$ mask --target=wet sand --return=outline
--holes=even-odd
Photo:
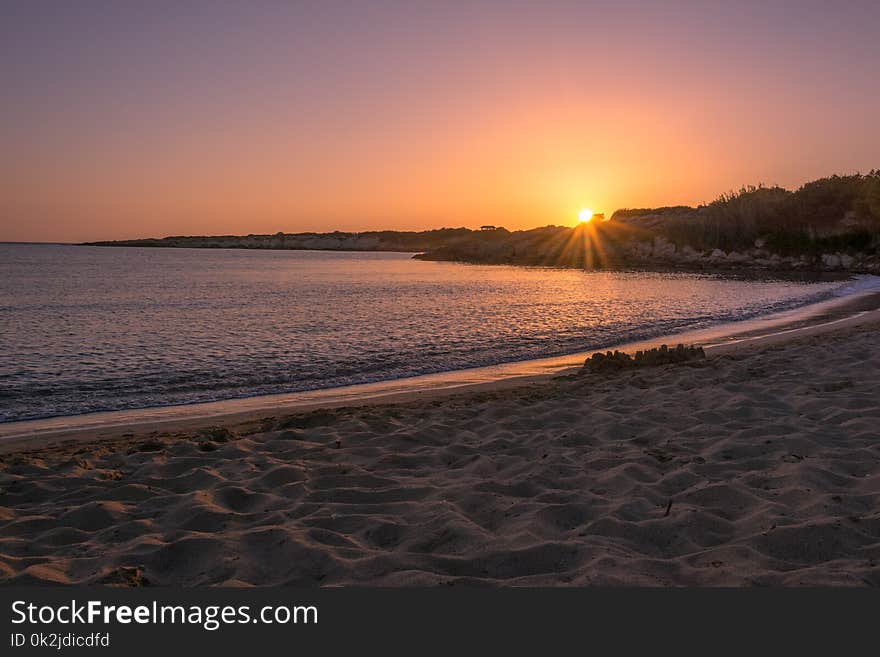
[[[7,583],[101,583],[127,585],[672,585],[880,585],[880,336],[877,311],[865,310],[806,326],[782,328],[771,335],[727,337],[701,361],[617,372],[525,380],[416,398],[365,400],[362,405],[254,413],[206,430],[196,425],[114,428],[109,436],[82,430],[74,436],[33,435],[7,445],[0,467],[0,581]]]
[[[420,400],[439,399],[465,392],[500,390],[551,382],[556,377],[576,371],[595,351],[587,351],[569,355],[508,363],[374,383],[303,392],[268,395],[206,403],[96,413],[18,422],[0,423],[0,454],[72,440],[93,441],[149,432],[194,430],[218,424],[235,424],[272,415],[305,412],[322,408],[336,408],[385,403],[402,403]],[[763,317],[610,347],[628,352],[679,343],[703,346],[709,354],[720,354],[785,342],[794,338],[825,333],[875,322],[880,318],[880,292],[869,291]]]

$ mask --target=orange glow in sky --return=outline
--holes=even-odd
[[[109,5],[99,12],[85,3],[60,4],[52,20],[25,2],[0,27],[4,105],[0,135],[0,240],[70,241],[190,234],[229,234],[497,225],[513,229],[576,223],[581,208],[601,209],[609,217],[615,208],[705,203],[728,189],[759,182],[795,187],[812,178],[878,167],[880,98],[874,67],[880,56],[880,3],[742,3],[533,3],[286,3],[251,6],[247,3],[183,3],[173,12]]]

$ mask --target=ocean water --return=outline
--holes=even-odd
[[[710,275],[596,272],[424,262],[399,253],[377,253],[111,248],[52,245],[0,245],[0,418],[2,422],[90,412],[198,402],[332,387],[577,352],[792,308],[832,296],[852,282],[809,282],[789,280],[732,280]]]

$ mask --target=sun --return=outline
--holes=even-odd
[[[578,219],[579,217],[580,222],[585,223],[590,222],[594,214],[592,210],[588,208],[582,208],[578,214]]]

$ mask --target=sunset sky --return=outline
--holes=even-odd
[[[2,2],[0,21],[0,240],[69,241],[169,235],[426,228],[496,224],[512,228],[574,223],[583,205],[609,214],[617,207],[709,202],[721,192],[759,181],[793,188],[814,177],[880,168],[880,2],[454,2],[41,2]]]

